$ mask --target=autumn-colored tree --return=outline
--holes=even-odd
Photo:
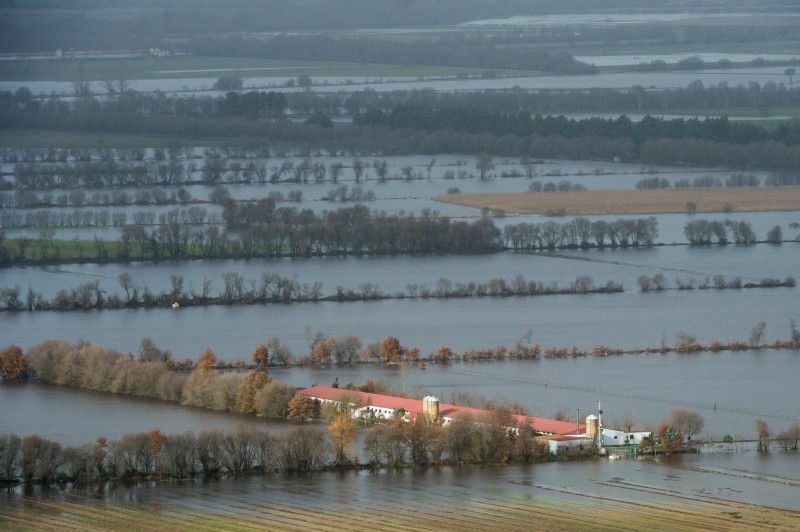
[[[104,475],[105,469],[105,462],[108,452],[107,454],[108,443],[106,438],[100,435],[96,440],[92,456],[92,465],[99,476]]]
[[[290,419],[296,419],[303,420],[312,419],[318,417],[320,409],[320,404],[308,397],[302,394],[298,393],[288,402],[288,413],[287,417]]]
[[[197,362],[196,369],[204,371],[214,369],[216,362],[216,357],[214,353],[209,346],[200,355]]]
[[[682,444],[683,440],[683,436],[678,429],[668,421],[663,421],[659,427],[657,433],[666,450],[677,450]]]
[[[254,371],[247,375],[242,381],[238,388],[234,405],[233,412],[251,413],[255,412],[255,395],[263,386],[269,382],[269,378],[266,372],[262,371]]]
[[[254,396],[254,404],[256,413],[261,416],[285,418],[288,414],[288,403],[294,396],[296,392],[295,387],[288,384],[273,380],[264,385]]]
[[[433,361],[439,363],[447,363],[451,361],[454,355],[452,349],[447,346],[440,346],[429,358]]]
[[[702,430],[704,423],[703,418],[696,411],[685,409],[674,409],[670,411],[670,421],[672,426],[681,434],[686,437],[688,441]]]
[[[653,451],[654,447],[654,443],[652,437],[646,436],[641,439],[639,446],[639,453],[644,454]]]
[[[24,376],[27,370],[27,363],[23,355],[22,349],[15,345],[11,345],[0,351],[0,375],[7,380],[16,379]]]
[[[254,364],[265,366],[269,364],[269,351],[265,345],[261,344],[256,347],[253,351],[251,355],[251,359]]]
[[[161,452],[165,442],[166,442],[167,438],[158,428],[156,428],[149,431],[147,434],[154,462],[154,467],[157,475],[159,470]]]
[[[323,365],[330,364],[333,355],[336,350],[336,346],[337,344],[335,336],[331,336],[326,339],[316,342],[311,351],[311,359],[314,364]]]
[[[348,461],[346,452],[348,447],[355,439],[356,429],[353,419],[347,412],[341,412],[335,416],[328,426],[327,430],[331,440],[332,449],[336,465],[342,466],[346,465]]]
[[[396,337],[390,335],[381,342],[379,349],[379,355],[382,360],[388,362],[396,362],[400,361],[404,354],[404,350],[399,341]]]

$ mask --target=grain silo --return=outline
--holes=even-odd
[[[439,419],[439,402],[438,398],[431,396],[427,396],[423,398],[423,415],[424,419],[431,423],[437,423]]]
[[[587,437],[593,440],[596,440],[598,434],[599,424],[599,418],[595,415],[591,414],[586,417],[586,425]]]

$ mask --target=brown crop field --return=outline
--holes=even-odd
[[[472,194],[451,194],[434,197],[438,201],[483,209],[501,210],[511,214],[611,215],[685,213],[694,205],[694,212],[746,212],[769,211],[800,211],[800,186],[784,186],[780,187],[746,187],[666,189],[646,190],[498,193]]]

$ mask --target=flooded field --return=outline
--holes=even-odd
[[[311,477],[270,477],[109,488],[96,492],[69,489],[9,497],[0,502],[0,524],[15,527],[27,523],[44,530],[118,527],[208,530],[233,526],[237,528],[264,527],[289,530],[330,529],[454,529],[467,530],[488,529],[519,530],[598,527],[630,530],[656,526],[687,528],[751,529],[768,520],[772,529],[789,530],[797,524],[798,479],[778,478],[721,469],[714,471],[694,467],[690,460],[676,459],[654,461],[625,460],[478,468],[459,468],[318,474]]]

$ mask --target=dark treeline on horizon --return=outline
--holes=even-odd
[[[797,145],[800,141],[800,122],[783,124],[771,130],[759,125],[731,121],[727,117],[698,119],[676,118],[672,119],[648,115],[636,122],[623,115],[615,119],[598,117],[583,119],[571,119],[564,116],[540,115],[531,116],[529,112],[507,113],[470,108],[448,109],[437,109],[409,106],[398,106],[388,112],[373,110],[353,116],[354,124],[404,129],[461,131],[473,134],[489,133],[494,135],[545,136],[559,135],[567,139],[590,137],[604,137],[614,139],[629,139],[639,146],[648,140],[667,139],[694,139],[741,144],[761,142],[779,142],[789,145]]]
[[[604,0],[602,7],[588,6],[583,0],[496,0],[490,3],[479,0],[441,0],[434,2],[411,0],[300,0],[289,3],[279,0],[235,0],[221,4],[208,0],[138,1],[135,9],[121,0],[84,0],[65,3],[59,0],[28,2],[18,0],[3,3],[9,13],[0,26],[0,52],[51,51],[57,48],[84,50],[163,47],[166,40],[177,51],[192,51],[186,38],[218,34],[250,32],[314,31],[446,25],[478,20],[571,12],[603,14],[649,12],[655,7],[649,0]],[[541,26],[497,33],[488,43],[492,45],[552,43],[573,44],[577,43],[652,42],[677,43],[706,42],[760,42],[791,39],[798,34],[794,27],[767,27],[751,24],[750,18],[742,18],[741,25],[705,26],[690,24],[645,24]],[[767,6],[756,0],[727,0],[725,4],[725,12],[778,13],[797,9],[793,0],[774,0]],[[676,5],[664,4],[659,6],[664,12],[703,13],[720,11],[719,2],[712,0],[694,0]]]

